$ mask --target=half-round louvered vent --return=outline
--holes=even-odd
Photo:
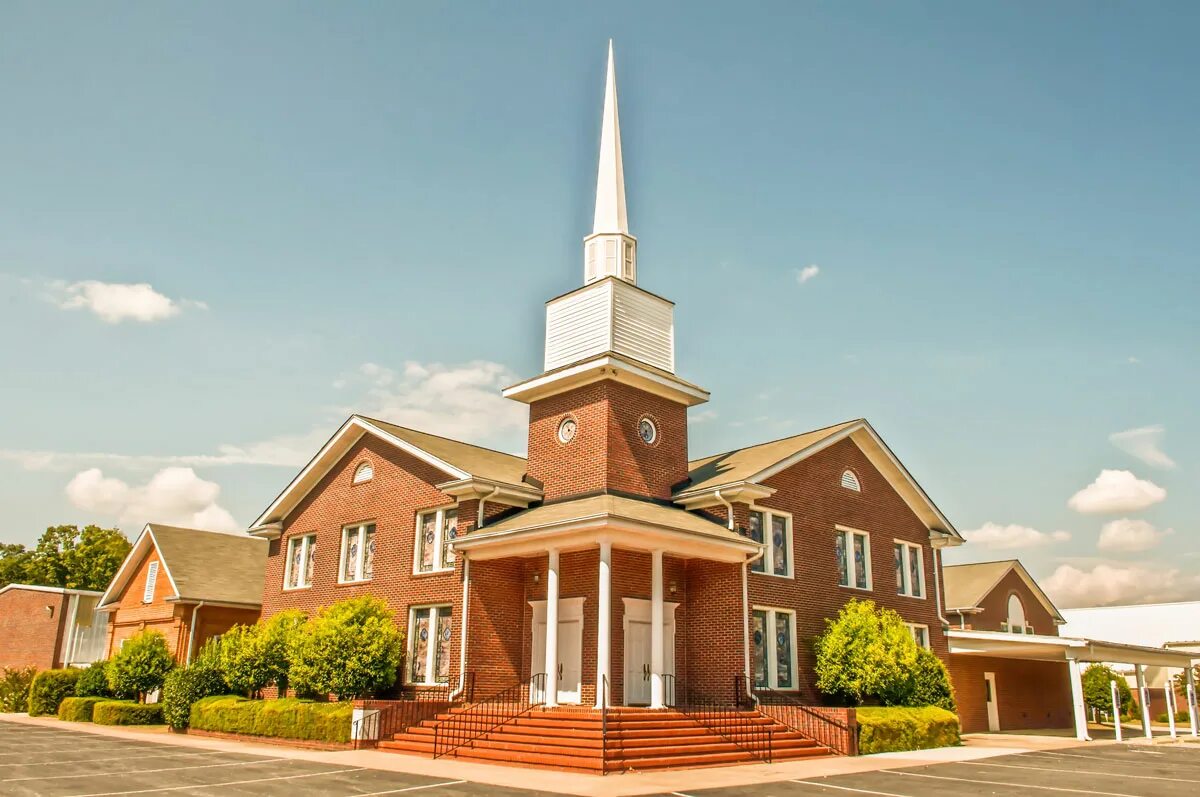
[[[369,462],[362,462],[357,468],[353,477],[353,483],[360,483],[371,480],[373,476],[373,465]]]
[[[854,472],[848,469],[842,474],[841,481],[841,487],[858,492],[861,492],[861,487],[858,478]]]

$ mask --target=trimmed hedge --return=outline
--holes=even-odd
[[[110,700],[106,697],[87,696],[89,697],[68,697],[63,700],[59,707],[57,714],[59,720],[77,722],[91,722],[93,718],[93,712],[96,704]]]
[[[65,698],[74,696],[76,684],[80,673],[79,669],[56,669],[39,672],[33,679],[30,690],[29,705],[29,716],[56,716],[60,705]]]
[[[856,710],[858,723],[860,728],[859,749],[860,754],[916,750],[959,745],[960,741],[960,727],[958,717],[952,712],[932,706],[918,708],[900,707],[860,707]]]
[[[95,705],[93,713],[93,723],[104,725],[163,725],[162,705],[158,704],[145,704],[128,701],[104,700]]]
[[[350,739],[353,708],[352,702],[324,703],[292,698],[269,700],[251,700],[238,696],[216,696],[202,699],[191,705],[190,727],[197,730],[346,744]]]
[[[192,705],[200,699],[216,695],[224,695],[228,690],[219,670],[204,662],[197,662],[188,667],[173,669],[166,677],[162,693],[162,702],[164,719],[174,730],[182,730],[188,726]]]

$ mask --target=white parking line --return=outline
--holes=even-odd
[[[1092,795],[1098,795],[1102,797],[1139,797],[1139,795],[1133,795],[1125,793],[1117,793],[1086,790],[1025,784],[1014,784],[1007,782],[1002,782],[945,776],[941,776],[895,770],[881,770],[886,773],[899,776],[923,778],[939,780],[1018,788]]]
[[[123,770],[108,772],[91,772],[78,774],[32,777],[8,778],[0,779],[0,783],[7,782],[17,782],[83,778],[93,778],[114,775],[131,775],[150,774],[174,771],[253,765],[292,760],[285,758],[266,758],[256,760],[227,763],[198,765],[142,770]]]
[[[392,790],[380,791],[351,795],[348,797],[379,797],[386,795],[423,790],[465,783],[465,780],[450,781],[406,787]]]
[[[125,755],[114,757],[78,759],[64,759],[44,761],[32,761],[16,763],[0,763],[0,768],[45,765],[56,765],[78,763],[89,763],[130,760],[131,755],[127,752]],[[137,760],[170,757],[188,757],[225,754],[224,751],[214,751],[192,752],[160,753],[149,755],[136,755]]]
[[[862,794],[877,795],[884,797],[910,797],[907,795],[902,795],[890,792],[886,792],[855,788],[813,781],[797,780],[790,781],[797,784],[815,786],[821,788],[826,788]]]
[[[1077,769],[1073,770],[1047,767],[1035,767],[972,761],[956,762],[968,766],[979,766],[1016,769],[1024,769],[1038,771],[1064,773],[1079,775],[1093,775],[1108,777],[1156,780],[1164,781],[1200,783],[1200,780],[1160,776],[1138,775],[1125,773],[1103,772],[1081,772]]]
[[[67,795],[67,797],[115,797],[122,795],[157,793],[187,790],[202,790],[225,786],[234,786],[275,781],[291,780],[362,771],[362,768],[348,768],[346,769],[328,770],[320,772],[234,781],[206,784],[191,784],[178,786],[131,790],[127,791],[94,793]]]

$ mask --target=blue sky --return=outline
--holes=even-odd
[[[248,524],[349,411],[363,411],[511,450],[523,447],[522,407],[506,408],[497,388],[540,371],[543,301],[581,283],[581,239],[590,229],[606,38],[615,38],[631,230],[640,238],[639,284],[675,300],[679,373],[714,392],[690,428],[696,456],[865,415],[962,531],[982,530],[954,560],[1020,556],[1064,604],[1200,597],[1200,426],[1194,404],[1200,388],[1200,262],[1200,107],[1195,90],[1200,9],[1193,3],[765,3],[739,7],[656,4],[50,4],[9,2],[0,7],[0,333],[0,538],[31,543],[47,524],[98,521],[134,530],[152,516],[229,526]]]

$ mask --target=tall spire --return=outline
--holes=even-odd
[[[628,229],[618,111],[613,42],[609,40],[606,83],[603,112],[593,233],[628,233]]]
[[[610,38],[602,123],[593,232],[585,238],[585,285],[610,276],[636,283],[636,240],[628,231],[620,131],[617,104],[615,65],[612,40]]]

